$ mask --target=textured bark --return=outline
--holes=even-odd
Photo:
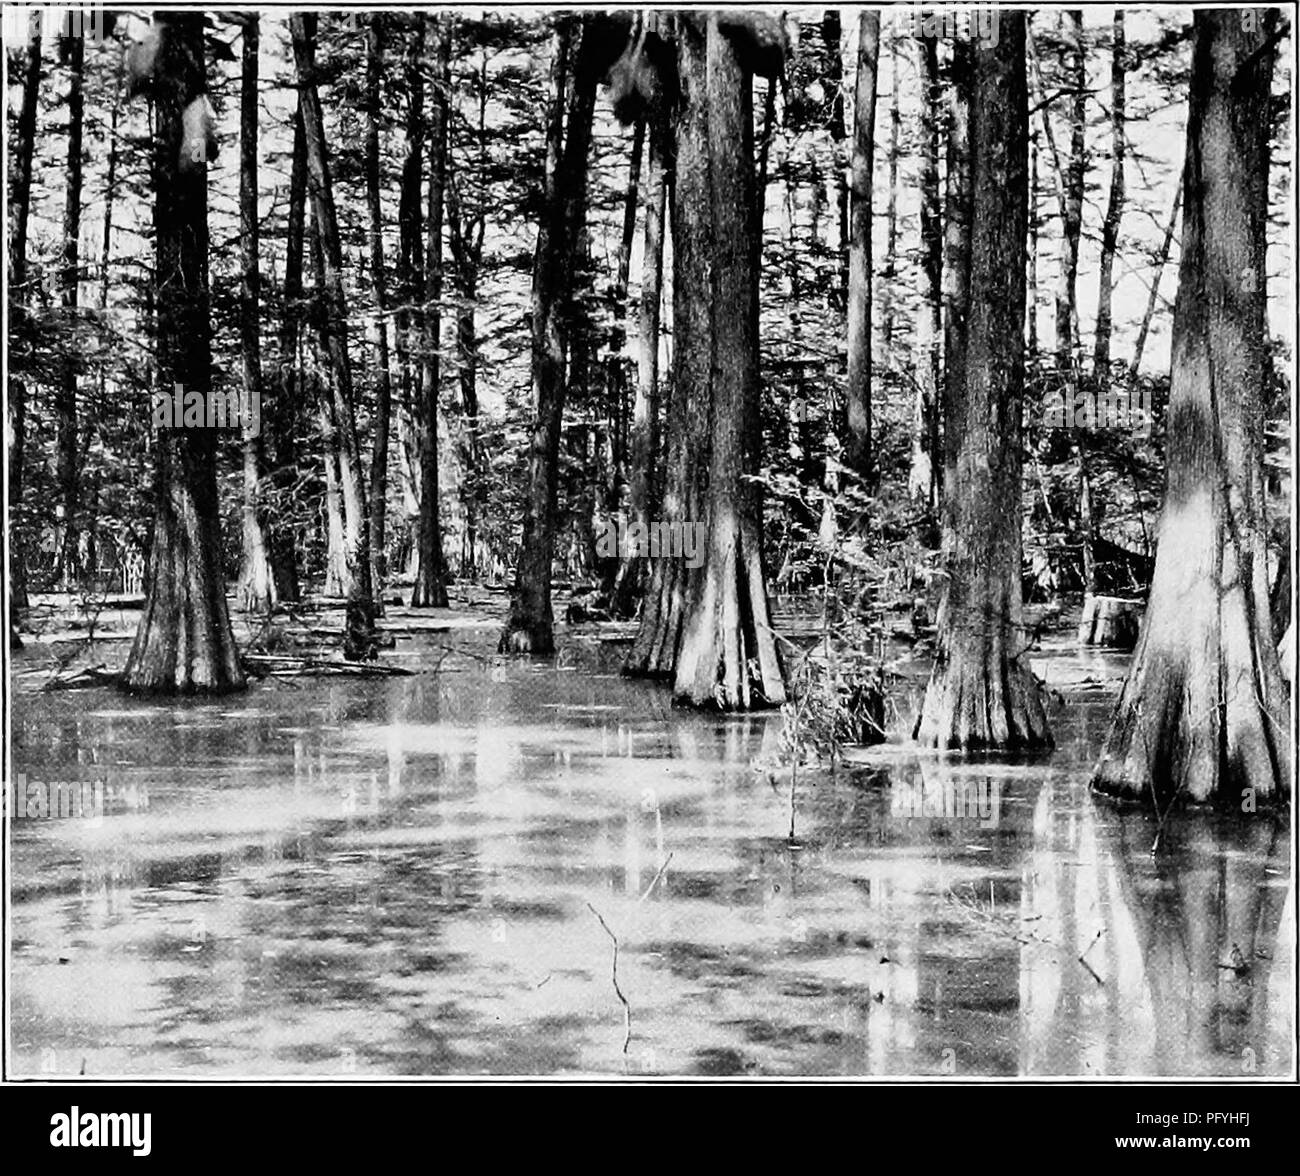
[[[216,478],[216,430],[200,428],[187,430],[159,430],[155,446],[157,478],[153,544],[144,609],[121,683],[134,692],[182,693],[230,691],[245,685],[228,615],[222,566],[219,507]],[[208,293],[207,164],[203,158],[182,160],[182,112],[190,102],[206,93],[202,14],[175,12],[159,19],[159,43],[153,88],[154,108],[153,172],[158,381],[163,390],[178,383],[206,398],[210,387],[210,330]]]
[[[1038,686],[1024,657],[1026,642],[1021,615],[1021,458],[1027,193],[1027,102],[1024,71],[1025,15],[1021,12],[1002,11],[997,44],[975,46],[970,140],[973,183],[969,291],[964,390],[953,408],[959,438],[951,512],[955,545],[946,555],[947,588],[941,612],[935,663],[914,734],[923,744],[945,748],[1029,748],[1051,744]]]
[[[1124,160],[1125,146],[1126,49],[1124,13],[1117,8],[1113,16],[1111,83],[1112,167],[1107,207],[1103,223],[1093,361],[1094,376],[1099,381],[1108,381],[1112,324],[1111,313],[1114,262],[1125,196]]]
[[[940,381],[943,228],[940,215],[939,152],[942,99],[936,38],[922,37],[917,42],[922,83],[921,169],[921,283],[916,335],[917,343],[911,467],[909,473],[909,494],[926,500],[932,510],[935,505],[937,472],[931,447]]]
[[[628,672],[672,677],[675,698],[694,705],[742,709],[782,703],[786,694],[770,621],[761,556],[761,510],[757,494],[743,476],[757,465],[753,426],[758,406],[757,269],[751,79],[714,15],[677,16],[678,73],[683,95],[676,122],[675,179],[672,196],[674,259],[674,375],[669,413],[667,483],[662,512],[670,522],[704,522],[708,550],[702,567],[690,569],[683,560],[655,560],[641,626],[629,658]]]
[[[447,607],[446,574],[442,545],[438,467],[438,421],[441,363],[442,242],[447,168],[448,108],[446,89],[450,52],[450,37],[447,23],[435,15],[425,17],[426,56],[432,66],[432,110],[429,127],[429,187],[425,265],[424,360],[417,418],[419,437],[420,501],[416,543],[416,571],[411,600],[412,607]]]
[[[1140,638],[1093,781],[1094,788],[1166,808],[1176,800],[1246,808],[1281,801],[1291,790],[1292,751],[1286,697],[1270,623],[1265,535],[1260,393],[1266,383],[1267,345],[1265,290],[1272,36],[1278,14],[1270,9],[1248,27],[1235,10],[1196,10],[1184,185],[1186,203],[1173,337],[1167,452],[1167,485],[1151,592]]]
[[[275,585],[270,566],[265,507],[261,488],[265,474],[260,425],[261,384],[259,234],[258,201],[258,78],[259,24],[257,14],[249,14],[244,20],[241,83],[240,208],[241,259],[240,320],[244,404],[242,450],[243,493],[242,516],[243,553],[238,593],[241,608],[268,613],[275,602]],[[257,406],[258,432],[250,427],[252,406]]]
[[[1289,538],[1279,557],[1278,568],[1270,593],[1270,609],[1272,620],[1272,633],[1275,644],[1279,644],[1284,641],[1290,625],[1292,601],[1294,594],[1292,569],[1293,565],[1292,552],[1293,540]]]
[[[14,227],[10,243],[8,292],[11,340],[24,333],[28,299],[27,282],[27,232],[30,210],[33,159],[41,70],[42,40],[38,30],[29,41],[22,100],[10,166],[14,178],[11,211]],[[6,514],[6,536],[10,544],[11,579],[9,585],[11,611],[28,607],[25,555],[25,535],[15,520],[15,508],[21,503],[25,469],[26,409],[26,386],[24,378],[10,375],[9,386],[8,508]]]
[[[877,10],[865,10],[859,17],[859,40],[856,69],[850,183],[848,268],[847,359],[847,427],[846,464],[865,479],[870,477],[872,456],[871,439],[872,417],[872,209],[871,205],[874,156],[874,130],[881,16]]]
[[[597,79],[593,66],[600,50],[588,16],[583,18],[575,51],[573,17],[564,17],[558,34],[552,73],[552,105],[548,123],[545,201],[537,237],[532,296],[532,363],[534,420],[530,444],[522,541],[510,614],[501,638],[501,650],[546,655],[554,651],[553,618],[550,591],[555,536],[559,441],[566,387],[572,289],[578,241],[585,216],[588,161]]]
[[[376,605],[373,587],[368,511],[355,415],[353,381],[347,342],[347,309],[342,276],[342,250],[329,168],[322,109],[315,79],[315,14],[293,14],[290,23],[299,81],[301,106],[307,149],[309,190],[320,245],[318,274],[325,302],[324,326],[331,371],[331,404],[338,441],[338,457],[346,532],[345,553],[349,582],[344,651],[349,658],[363,658],[372,653]]]
[[[947,123],[947,169],[945,195],[945,251],[944,264],[945,324],[945,354],[942,415],[943,419],[941,549],[950,553],[954,542],[951,508],[956,493],[957,459],[960,436],[960,408],[965,387],[965,368],[970,289],[970,259],[973,182],[970,154],[970,118],[973,76],[973,55],[969,42],[957,38],[952,47],[950,102]]]
[[[386,535],[389,441],[391,409],[391,380],[387,317],[387,297],[380,180],[379,124],[385,45],[385,15],[381,12],[371,12],[368,23],[365,103],[366,117],[365,171],[372,297],[375,305],[374,373],[375,399],[370,494],[370,527],[375,569],[381,585],[386,573]]]
[[[74,332],[79,303],[80,246],[83,176],[84,80],[85,39],[81,35],[62,38],[61,47],[69,72],[68,111],[67,174],[59,282],[62,308],[69,321],[67,329]],[[79,541],[81,526],[79,515],[80,483],[78,453],[78,364],[73,354],[65,353],[60,362],[60,379],[55,398],[55,411],[58,424],[57,447],[57,478],[60,489],[61,537],[58,574],[65,587],[72,588],[80,579]]]

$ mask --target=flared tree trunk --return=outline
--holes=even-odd
[[[974,80],[971,116],[971,163],[973,182],[965,385],[952,409],[959,439],[951,513],[954,547],[946,556],[947,585],[933,670],[914,735],[922,744],[944,748],[1027,748],[1051,744],[1038,684],[1024,657],[1027,642],[1021,620],[1021,459],[1027,194],[1027,100],[1024,68],[1025,14],[1003,11],[996,45],[981,43],[974,48]]]
[[[846,464],[864,479],[870,478],[872,411],[872,188],[877,78],[880,34],[880,13],[869,9],[860,14],[850,169],[847,311],[847,427]]]
[[[449,27],[439,16],[426,15],[426,56],[433,68],[432,91],[432,115],[429,127],[430,176],[425,257],[424,359],[418,408],[420,488],[419,518],[416,533],[416,570],[411,599],[411,607],[448,607],[442,538],[438,468],[438,421],[441,363],[442,237],[445,201],[448,107],[446,89],[450,52]]]
[[[346,530],[345,556],[348,574],[344,654],[360,660],[373,652],[377,604],[373,586],[368,510],[354,407],[354,391],[347,342],[347,309],[342,276],[342,248],[328,163],[323,115],[315,77],[315,48],[316,14],[293,14],[290,23],[300,88],[300,98],[307,148],[309,187],[320,248],[318,274],[325,301],[324,323],[331,373],[332,408],[338,440],[339,469]]]
[[[258,198],[258,88],[259,18],[251,13],[244,20],[241,85],[240,213],[241,259],[240,318],[244,405],[241,413],[243,481],[242,527],[243,549],[238,594],[241,607],[253,611],[268,613],[277,599],[269,559],[266,511],[262,498],[262,484],[265,476],[261,424],[260,272]]]
[[[153,544],[144,610],[122,678],[123,687],[134,692],[178,693],[231,691],[246,685],[229,620],[222,563],[220,520],[216,475],[216,433],[215,429],[160,429],[156,441],[156,496]],[[159,44],[155,61],[153,169],[158,382],[165,391],[179,384],[207,399],[210,387],[210,333],[208,288],[207,161],[183,152],[183,112],[191,102],[207,99],[202,13],[173,13],[159,19]]]
[[[9,302],[11,345],[16,336],[27,336],[26,321],[29,292],[27,288],[27,230],[30,211],[33,157],[41,70],[42,41],[38,28],[29,41],[22,102],[10,165],[14,177],[11,210],[14,226],[10,243]],[[26,385],[24,377],[14,377],[11,372],[9,387],[8,507],[6,517],[6,536],[10,545],[11,578],[9,583],[11,618],[14,610],[28,608],[24,529],[16,524],[16,511],[21,503],[25,469],[26,409]]]
[[[1262,473],[1261,389],[1267,385],[1266,260],[1272,36],[1277,14],[1269,9],[1248,23],[1236,10],[1197,10],[1184,179],[1185,205],[1178,292],[1174,316],[1167,453],[1168,476],[1152,587],[1139,641],[1092,786],[1103,792],[1138,799],[1162,808],[1177,800],[1254,809],[1290,794],[1292,755],[1286,699],[1270,622]]]
[[[550,593],[555,533],[560,432],[565,398],[572,290],[579,237],[585,216],[588,158],[598,77],[591,64],[600,50],[589,18],[584,18],[571,65],[570,58],[573,30],[566,16],[558,36],[552,82],[552,105],[548,127],[545,201],[538,231],[532,294],[532,366],[534,417],[529,453],[522,541],[510,614],[499,644],[503,651],[548,655],[554,651],[553,617]]]
[[[628,671],[673,676],[675,698],[691,705],[743,709],[780,704],[787,697],[770,618],[761,554],[761,503],[746,475],[756,472],[758,445],[758,272],[754,238],[760,229],[755,201],[751,80],[717,14],[678,17],[677,56],[683,96],[677,119],[673,205],[674,279],[674,372],[669,441],[669,483],[663,509],[668,521],[704,524],[704,562],[694,570],[682,559],[655,560],[641,628],[629,659]]]

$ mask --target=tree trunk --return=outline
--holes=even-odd
[[[387,480],[391,407],[391,386],[380,174],[379,126],[385,38],[385,15],[381,12],[371,12],[368,25],[366,78],[366,136],[365,159],[366,190],[369,219],[369,245],[372,293],[374,298],[376,323],[374,350],[375,362],[375,407],[373,419],[373,444],[371,465],[370,514],[371,541],[379,591],[387,571],[386,556]]]
[[[872,189],[877,73],[880,32],[879,10],[864,10],[859,17],[859,40],[856,70],[850,186],[847,339],[847,416],[848,434],[845,463],[865,480],[870,480],[872,411],[872,273]]]
[[[1055,323],[1057,363],[1062,371],[1073,371],[1077,342],[1077,277],[1086,167],[1085,151],[1086,71],[1081,10],[1072,9],[1065,12],[1070,39],[1068,80],[1072,90],[1070,112],[1070,152],[1065,182],[1065,193]]]
[[[10,244],[10,264],[8,294],[10,311],[10,341],[27,334],[27,230],[30,212],[33,156],[40,83],[42,43],[39,28],[29,40],[21,110],[19,116],[11,164],[14,176],[12,211],[14,229]],[[11,371],[9,384],[10,440],[8,451],[8,507],[5,524],[10,545],[11,575],[9,586],[11,611],[28,608],[24,529],[16,523],[17,511],[21,507],[25,469],[26,384],[24,376],[14,376]]]
[[[315,395],[325,476],[324,514],[326,553],[322,595],[333,598],[348,598],[351,575],[347,557],[347,528],[344,516],[342,467],[339,433],[331,385],[333,376],[328,359],[328,302],[325,290],[325,265],[318,222],[313,209],[308,234],[314,274],[310,326],[311,388]]]
[[[1094,342],[1093,368],[1095,381],[1109,383],[1113,270],[1125,194],[1124,160],[1125,148],[1126,51],[1124,14],[1122,9],[1116,9],[1113,16],[1111,93],[1112,169],[1107,208],[1103,222],[1097,311]]]
[[[451,253],[459,308],[457,314],[457,354],[462,414],[462,501],[464,512],[464,533],[459,573],[462,578],[475,579],[479,572],[479,516],[484,501],[483,464],[480,435],[477,373],[479,362],[476,312],[486,217],[482,196],[472,213],[461,208],[460,185],[450,181],[447,185]],[[485,50],[478,74],[478,119],[479,169],[481,173],[486,170],[487,104],[488,99],[487,58]],[[452,153],[448,150],[448,169],[452,167]]]
[[[424,233],[423,182],[425,151],[424,78],[423,68],[424,26],[420,20],[408,40],[404,70],[408,103],[405,135],[406,149],[400,192],[397,274],[399,297],[396,318],[396,348],[400,382],[399,431],[404,439],[401,457],[403,480],[403,499],[406,523],[405,553],[410,576],[416,572],[419,520],[419,483],[413,472],[418,465],[415,384],[420,380],[423,321],[418,305],[424,298]]]
[[[970,126],[973,79],[973,54],[970,42],[957,37],[952,46],[950,105],[947,126],[947,169],[945,195],[945,235],[944,286],[946,310],[943,403],[941,550],[951,552],[954,542],[952,507],[957,490],[957,460],[960,441],[960,409],[964,393],[970,286],[970,260],[973,189]]]
[[[655,560],[641,628],[629,659],[629,672],[674,675],[674,696],[692,705],[739,709],[781,704],[787,696],[770,620],[761,555],[761,506],[747,475],[756,472],[758,399],[758,289],[751,80],[715,14],[678,15],[677,55],[684,96],[677,118],[673,204],[674,280],[674,374],[669,433],[669,481],[663,509],[670,521],[704,526],[704,562],[694,570],[685,559]]]
[[[881,293],[882,340],[884,347],[883,362],[888,366],[893,365],[897,298],[894,287],[897,280],[897,227],[898,163],[900,146],[901,120],[899,76],[900,72],[899,36],[895,31],[890,40],[891,76],[890,127],[888,165],[888,193],[886,211],[886,248],[884,262],[880,277]]]
[[[1027,361],[1030,366],[1036,366],[1039,348],[1038,325],[1038,245],[1039,149],[1037,132],[1030,132],[1030,172],[1028,214],[1027,305]]]
[[[229,620],[222,565],[215,429],[159,429],[156,441],[157,480],[153,546],[144,610],[122,678],[123,687],[134,692],[185,693],[243,689],[245,681]],[[207,399],[210,388],[210,332],[208,294],[207,159],[183,152],[183,113],[192,101],[207,101],[202,13],[172,13],[160,17],[153,89],[155,130],[153,156],[157,361],[160,389],[169,392],[177,383]]]
[[[315,46],[316,14],[293,14],[290,22],[298,74],[307,153],[310,193],[320,245],[320,278],[326,304],[324,320],[330,362],[333,415],[338,437],[339,466],[346,530],[345,556],[349,580],[344,652],[349,659],[362,659],[373,654],[376,602],[373,587],[368,511],[354,408],[353,382],[347,344],[347,310],[342,275],[342,250],[328,164],[322,109],[315,81]]]
[[[614,429],[617,436],[614,447],[616,459],[614,480],[618,495],[612,507],[621,515],[630,510],[635,521],[647,522],[645,515],[637,515],[638,503],[644,511],[646,471],[637,469],[637,463],[649,455],[638,451],[638,444],[644,444],[642,423],[634,418],[638,411],[643,412],[639,385],[634,397],[632,428],[627,427],[628,376],[623,354],[626,343],[627,294],[641,185],[642,162],[647,134],[652,138],[659,134],[657,117],[652,128],[643,117],[638,120],[634,133],[616,280],[612,292],[613,316],[607,364],[607,390],[615,409]],[[638,603],[643,577],[643,564],[639,559],[625,558],[617,562],[610,596],[612,613],[618,616],[632,616]],[[643,261],[643,287],[653,265],[662,266],[661,256],[657,261],[647,256]],[[651,173],[647,178],[652,185],[658,180]]]
[[[628,494],[627,402],[628,398],[627,371],[623,354],[627,341],[626,322],[631,256],[634,245],[646,132],[646,121],[638,120],[634,129],[623,213],[623,222],[616,262],[614,280],[610,289],[611,325],[607,344],[605,389],[610,408],[610,424],[613,477],[612,506],[621,507]]]
[[[303,266],[306,213],[306,142],[300,106],[295,110],[283,292],[283,306],[278,347],[280,363],[275,400],[267,417],[274,446],[274,463],[271,475],[278,503],[291,502],[298,475],[297,427],[303,415],[299,406],[308,401],[301,354],[304,291]],[[294,536],[288,527],[270,527],[271,557],[276,597],[282,602],[300,600],[300,591]]]
[[[1093,361],[1093,379],[1099,404],[1110,383],[1111,307],[1114,263],[1124,199],[1125,103],[1125,32],[1123,11],[1116,9],[1113,20],[1112,73],[1112,169],[1107,207],[1103,223]],[[1076,434],[1080,464],[1080,524],[1083,558],[1084,593],[1092,593],[1096,586],[1094,546],[1095,526],[1093,512],[1088,437],[1083,430]],[[1082,121],[1082,100],[1080,96],[1076,116]],[[1071,200],[1075,177],[1071,171]]]
[[[82,208],[85,37],[79,35],[62,38],[61,47],[69,70],[67,168],[60,274],[61,301],[70,338],[77,329],[76,321],[79,303],[81,214]],[[55,410],[58,423],[57,452],[57,477],[60,489],[61,539],[58,559],[60,580],[67,590],[79,583],[81,572],[78,546],[80,529],[79,511],[78,412],[78,364],[70,348],[60,360],[60,380],[55,399]]]
[[[126,48],[124,44],[119,64],[108,127],[108,152],[105,183],[105,204],[102,236],[100,309],[108,309],[110,286],[110,267],[114,230],[114,212],[117,193],[117,179],[120,155],[118,130],[122,103],[123,88],[126,66]]]
[[[1025,14],[1003,11],[996,45],[978,44],[974,50],[974,82],[970,133],[973,186],[965,379],[960,402],[953,405],[959,439],[953,500],[954,547],[946,559],[947,583],[934,666],[915,734],[923,744],[944,748],[1027,748],[1051,744],[1037,682],[1024,659],[1026,643],[1021,615],[1021,457],[1027,196],[1027,100],[1024,68]]]
[[[450,27],[438,16],[425,16],[426,56],[433,69],[432,86],[433,104],[429,132],[430,174],[425,258],[424,360],[418,418],[419,433],[420,509],[416,541],[416,573],[411,599],[411,607],[448,607],[440,514],[438,467],[438,420],[441,362],[442,239],[446,174],[448,107],[446,88],[450,55]]]
[[[942,98],[936,39],[932,35],[917,40],[923,87],[921,141],[921,287],[917,326],[917,349],[911,465],[908,484],[909,495],[925,499],[932,510],[935,506],[936,470],[929,446],[934,430],[931,423],[937,411],[940,380],[943,227],[940,212],[939,171],[940,114]]]
[[[637,383],[629,445],[629,514],[631,525],[647,527],[659,511],[661,483],[661,415],[659,373],[664,247],[668,189],[671,183],[672,146],[666,112],[657,109],[649,114],[649,146],[645,192],[645,219],[638,324],[638,350]],[[642,556],[632,553],[621,558],[614,605],[617,615],[631,615],[645,594],[648,568]]]
[[[1270,611],[1272,619],[1272,631],[1275,644],[1282,642],[1289,628],[1292,600],[1294,593],[1292,573],[1292,528],[1279,556],[1278,567],[1270,592]]]
[[[1136,379],[1140,369],[1141,360],[1150,326],[1159,297],[1159,290],[1164,270],[1167,264],[1178,219],[1183,190],[1182,182],[1180,178],[1158,255],[1148,301],[1139,330],[1130,367],[1130,379]]]
[[[558,35],[552,71],[552,104],[547,133],[546,193],[537,238],[532,297],[532,362],[534,421],[530,443],[522,542],[511,611],[500,642],[502,651],[547,655],[554,651],[553,618],[550,591],[555,532],[559,444],[564,401],[575,257],[585,213],[588,159],[598,75],[592,65],[599,53],[589,16],[583,18],[571,69],[572,17],[565,17]]]
[[[1266,239],[1274,9],[1247,23],[1235,10],[1196,10],[1185,175],[1186,203],[1173,337],[1167,452],[1168,483],[1161,518],[1153,582],[1142,631],[1092,785],[1103,792],[1139,799],[1163,809],[1180,798],[1193,803],[1216,803],[1248,811],[1290,793],[1292,756],[1286,697],[1270,623],[1265,537],[1260,395],[1267,382]]]
[[[847,309],[850,284],[850,193],[849,161],[845,156],[845,141],[849,133],[846,121],[841,13],[835,8],[825,8],[821,30],[825,55],[826,117],[825,127],[831,142],[835,176],[837,240],[836,252],[840,262],[838,293]],[[874,20],[874,45],[871,55],[872,88],[871,124],[874,129],[876,67],[879,47],[879,11],[873,10],[860,15],[860,34],[862,20]]]
[[[269,563],[265,505],[262,501],[262,483],[265,475],[261,432],[261,397],[260,300],[258,190],[258,86],[259,20],[256,14],[246,15],[242,34],[240,198],[241,267],[240,314],[244,406],[241,413],[243,474],[243,499],[242,514],[243,558],[238,591],[241,608],[268,614],[275,601],[275,586]]]

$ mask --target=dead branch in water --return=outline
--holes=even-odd
[[[315,675],[327,675],[357,677],[411,676],[413,671],[400,667],[373,663],[347,662],[300,656],[244,653],[242,657],[246,671],[257,676],[293,677]]]
[[[645,890],[638,900],[638,905],[645,902],[666,870],[674,855],[670,852]]]
[[[622,1049],[623,1055],[627,1054],[631,1037],[631,1010],[630,1005],[619,985],[617,974],[617,965],[619,949],[619,940],[601,915],[589,901],[587,905],[611,939],[613,944],[612,970],[611,974],[614,990],[624,1009],[625,1021],[625,1037]]]

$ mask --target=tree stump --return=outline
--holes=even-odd
[[[1136,644],[1143,605],[1141,601],[1116,597],[1088,594],[1085,598],[1078,630],[1078,643],[1085,645],[1132,649]]]

